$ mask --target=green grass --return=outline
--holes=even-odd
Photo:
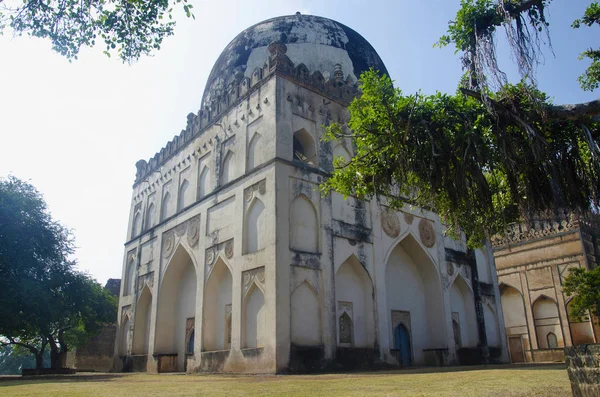
[[[24,380],[19,378],[0,381],[0,396],[142,396],[146,397],[161,396],[365,396],[489,396],[497,397],[512,396],[571,396],[570,386],[566,370],[561,365],[539,366],[518,366],[411,370],[365,373],[313,375],[247,375],[106,374],[82,375]]]

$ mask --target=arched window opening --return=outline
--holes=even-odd
[[[353,345],[353,325],[352,320],[348,314],[345,311],[339,318],[339,329],[340,334],[339,338],[340,344],[348,344]]]
[[[198,199],[200,199],[207,195],[210,191],[209,172],[209,168],[205,166],[202,170],[199,177],[198,186]]]
[[[135,238],[136,237],[140,234],[141,220],[141,215],[139,211],[137,211],[134,216],[134,218],[132,228],[131,238]]]
[[[549,350],[550,349],[554,349],[558,348],[558,342],[557,337],[554,333],[550,332],[549,332],[546,337]]]
[[[178,203],[178,211],[180,211],[185,208],[189,204],[187,200],[187,194],[189,187],[189,183],[187,180],[183,180],[183,181],[180,186],[179,190]]]
[[[151,228],[155,225],[155,208],[154,203],[150,203],[146,211],[146,230],[150,229]]]
[[[170,205],[171,196],[169,192],[167,192],[163,197],[162,203],[161,214],[161,220],[163,221],[169,217],[170,215],[169,207]]]
[[[312,165],[317,165],[316,156],[316,147],[314,140],[310,134],[306,130],[302,129],[295,132],[293,138],[293,160],[300,161]]]

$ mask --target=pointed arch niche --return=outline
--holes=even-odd
[[[342,331],[340,318],[345,315],[351,319],[350,324],[354,327],[351,331],[352,338],[351,347],[373,347],[375,340],[375,328],[373,297],[373,288],[371,278],[359,260],[353,253],[337,270],[335,276],[335,291],[338,325],[338,343],[346,345],[348,342],[342,340]],[[351,310],[346,308],[351,306]]]
[[[155,354],[177,354],[179,370],[184,370],[186,331],[186,320],[195,316],[197,281],[195,267],[189,254],[183,246],[179,245],[168,264],[161,283],[158,299],[155,338]]]
[[[170,205],[171,207],[170,201],[171,203],[171,196],[169,192],[166,192],[163,196],[162,202],[161,205],[161,221],[163,221],[168,218],[171,214]]]
[[[178,211],[180,211],[186,207],[191,204],[190,189],[190,185],[187,179],[183,179],[183,180],[180,185],[178,195]]]
[[[244,221],[243,248],[244,254],[247,254],[259,251],[265,247],[265,236],[264,231],[266,226],[265,223],[265,207],[263,203],[259,198],[255,198],[250,205],[246,213]]]
[[[127,264],[124,285],[123,296],[128,296],[132,294],[134,290],[135,278],[135,272],[136,270],[135,261],[133,257],[129,259]]]
[[[539,348],[544,349],[564,347],[564,341],[560,323],[558,308],[556,302],[552,299],[546,296],[542,295],[533,303],[533,310],[536,333]],[[557,344],[549,347],[548,341],[551,340]],[[553,334],[555,336],[548,338],[549,334]]]
[[[208,351],[225,350],[230,349],[231,339],[231,315],[232,293],[232,276],[229,268],[220,256],[214,265],[212,270],[209,275],[204,289],[203,312],[203,330],[202,334],[203,344],[203,351]]]
[[[503,313],[503,317],[507,336],[517,334],[526,333],[527,322],[526,321],[525,309],[521,293],[515,288],[502,283],[500,286],[501,302]]]
[[[253,283],[246,293],[243,301],[242,314],[242,348],[259,348],[264,346],[266,331],[266,311],[263,292],[256,283]]]
[[[140,235],[141,231],[142,216],[140,211],[138,208],[135,213],[133,220],[132,226],[131,237],[132,239]]]
[[[152,201],[148,206],[146,210],[146,220],[145,229],[147,230],[151,228],[155,225],[156,221],[155,216],[155,212],[156,212],[154,203]]]
[[[128,315],[125,315],[121,323],[121,332],[120,336],[119,355],[124,356],[128,355],[128,347],[130,335],[130,320]]]
[[[294,133],[293,138],[293,160],[303,162],[310,165],[317,166],[317,154],[315,141],[309,132],[302,128]]]
[[[450,302],[453,320],[457,323],[457,326],[453,326],[453,332],[455,332],[454,339],[462,341],[456,347],[475,347],[478,343],[478,333],[473,294],[469,286],[462,276],[458,275],[455,279],[450,289]]]
[[[263,159],[262,154],[262,135],[256,132],[252,137],[249,143],[247,151],[247,171],[249,171],[256,167],[257,165],[261,164]]]
[[[404,326],[412,331],[411,348],[414,354],[414,364],[424,364],[424,356],[423,349],[438,348],[448,348],[448,343],[440,280],[436,266],[421,246],[412,235],[408,234],[403,240],[399,242],[391,252],[386,264],[385,282],[387,307],[388,311],[387,317],[397,311],[405,312],[411,323]],[[393,331],[390,326],[389,334],[390,341],[394,340]]]
[[[291,343],[302,346],[317,346],[322,344],[321,315],[321,309],[318,295],[311,285],[307,281],[303,281],[293,292],[291,296]]]
[[[497,313],[495,309],[489,304],[484,304],[483,307],[486,332],[488,346],[493,347],[501,347],[501,339],[499,329]]]
[[[573,345],[586,344],[595,344],[594,335],[592,324],[589,315],[583,316],[580,318],[576,318],[571,315],[571,309],[573,301],[574,300],[570,300],[566,306],[567,313],[569,321],[569,324]]]
[[[230,149],[226,154],[222,163],[221,167],[220,186],[223,186],[231,181],[235,179],[234,168],[234,154]]]
[[[146,284],[143,289],[138,300],[135,310],[132,354],[147,354],[149,351],[149,339],[150,327],[151,313],[152,293]]]
[[[319,252],[318,240],[319,232],[319,223],[316,209],[310,199],[304,195],[298,195],[290,204],[290,213],[289,217],[290,223],[290,248],[296,250],[317,253]]]
[[[202,166],[201,172],[199,173],[198,182],[198,189],[197,196],[198,200],[199,200],[211,192],[210,179],[210,169],[206,166]]]

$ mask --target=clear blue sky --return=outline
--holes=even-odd
[[[0,37],[0,177],[12,173],[19,178],[28,179],[44,194],[54,216],[75,232],[80,268],[88,271],[102,283],[111,277],[121,277],[122,259],[136,160],[149,158],[186,125],[186,114],[198,111],[206,79],[221,50],[240,32],[248,26],[272,17],[300,12],[328,17],[347,25],[363,35],[379,53],[392,77],[405,92],[453,92],[462,73],[458,56],[452,48],[439,49],[431,47],[444,32],[459,6],[460,0],[318,1],[269,0],[265,1],[193,1],[196,20],[186,19],[179,13],[175,37],[168,38],[159,52],[131,66],[102,55],[100,48],[83,51],[79,60],[71,63],[51,51],[49,43],[40,39]],[[577,60],[578,53],[589,47],[600,47],[598,28],[570,29],[571,22],[582,14],[590,0],[553,0],[549,10],[555,58],[547,51],[545,64],[539,70],[539,85],[559,103],[572,103],[595,99],[598,93],[584,93],[575,80],[588,64]]]

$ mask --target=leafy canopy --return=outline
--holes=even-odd
[[[565,279],[562,286],[565,294],[569,297],[574,296],[570,304],[571,310],[571,315],[575,318],[580,319],[586,317],[588,309],[596,316],[600,316],[600,266],[588,271],[582,268],[577,268],[571,269],[569,274]]]
[[[325,195],[332,190],[363,199],[386,198],[393,207],[400,209],[405,202],[437,211],[456,237],[461,230],[468,234],[470,246],[478,246],[485,236],[501,231],[508,223],[518,221],[521,215],[559,206],[582,210],[589,208],[589,203],[600,204],[600,168],[597,161],[591,161],[592,155],[583,130],[576,121],[544,119],[537,111],[538,103],[549,104],[545,94],[523,84],[504,86],[502,91],[488,95],[498,109],[494,118],[482,101],[465,94],[404,95],[399,88],[394,88],[391,79],[372,70],[361,75],[361,94],[348,106],[351,117],[347,127],[334,124],[327,128],[326,139],[332,140],[350,137],[355,145],[355,156],[346,164],[342,158],[334,159],[334,173],[321,187]],[[598,139],[598,123],[591,123],[590,128]],[[518,117],[512,112],[513,106],[519,109]],[[535,100],[529,99],[533,92]]]
[[[50,40],[55,51],[69,59],[77,59],[80,49],[102,43],[105,48],[104,53],[109,57],[116,52],[124,62],[132,62],[159,49],[164,39],[174,33],[173,7],[180,4],[188,17],[194,17],[190,10],[194,7],[185,0],[13,0],[0,0],[0,34],[10,28],[16,35],[25,34]]]

